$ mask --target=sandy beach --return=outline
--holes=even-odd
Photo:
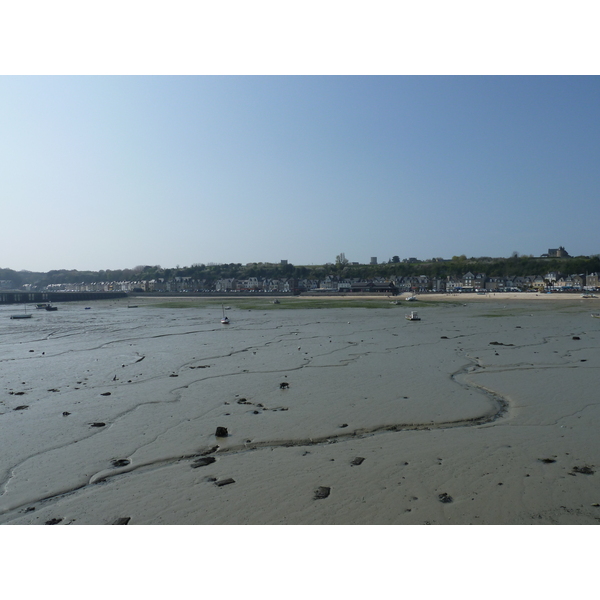
[[[226,300],[231,325],[223,326],[220,301],[140,299],[132,300],[61,304],[57,312],[35,311],[31,320],[9,320],[16,307],[0,306],[0,524],[127,524],[131,525],[254,524],[597,524],[600,520],[600,445],[597,434],[600,412],[596,390],[600,363],[600,319],[590,318],[600,300],[561,295],[498,294],[485,296],[428,296],[393,306],[389,298],[336,299],[334,308],[310,308],[310,299],[285,298],[278,306],[261,298]],[[422,321],[409,322],[403,316],[416,309]]]

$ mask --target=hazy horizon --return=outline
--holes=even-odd
[[[259,76],[40,77],[0,76],[0,104],[3,132],[1,150],[6,228],[0,239],[1,267],[42,272],[58,269],[97,270],[132,268],[138,265],[187,266],[197,263],[289,262],[299,265],[332,263],[341,251],[352,262],[367,263],[373,255],[383,262],[394,256],[432,258],[456,255],[506,257],[516,252],[538,256],[551,247],[564,246],[572,256],[597,254],[596,224],[600,215],[599,190],[600,79],[595,76]]]

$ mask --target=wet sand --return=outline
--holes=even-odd
[[[207,302],[185,308],[156,307],[157,300],[139,300],[137,308],[127,308],[127,301],[62,304],[57,312],[36,311],[31,320],[10,321],[11,307],[0,307],[0,440],[0,524],[596,524],[600,518],[599,466],[600,448],[596,433],[600,420],[596,390],[600,360],[600,319],[592,319],[595,299],[512,295],[428,298],[416,302],[378,308],[348,307],[286,310],[283,306],[231,303],[229,327],[220,325],[221,307]],[[403,319],[408,310],[418,310],[422,320],[414,323]],[[215,435],[220,426],[226,435]]]

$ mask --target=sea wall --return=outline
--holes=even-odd
[[[55,302],[84,301],[123,298],[128,295],[124,292],[21,292],[18,291],[14,292],[0,292],[0,304],[14,304]]]

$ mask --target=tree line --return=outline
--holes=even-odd
[[[8,268],[0,269],[0,280],[9,280],[16,289],[28,284],[39,288],[54,284],[130,281],[171,280],[177,277],[183,277],[205,282],[208,288],[218,280],[227,278],[244,279],[251,277],[274,279],[308,279],[321,280],[328,276],[333,276],[346,279],[356,278],[362,280],[425,275],[432,278],[460,277],[467,272],[484,273],[489,277],[509,277],[533,275],[544,275],[549,272],[568,274],[586,274],[600,271],[600,255],[563,258],[544,258],[515,255],[508,258],[499,258],[455,256],[450,260],[439,259],[430,261],[402,262],[390,259],[387,263],[358,265],[342,260],[322,265],[298,266],[291,264],[252,263],[244,265],[240,263],[218,264],[197,264],[187,267],[163,268],[159,265],[141,265],[131,269],[88,271],[66,270],[52,270],[46,273],[26,271],[15,271]]]

